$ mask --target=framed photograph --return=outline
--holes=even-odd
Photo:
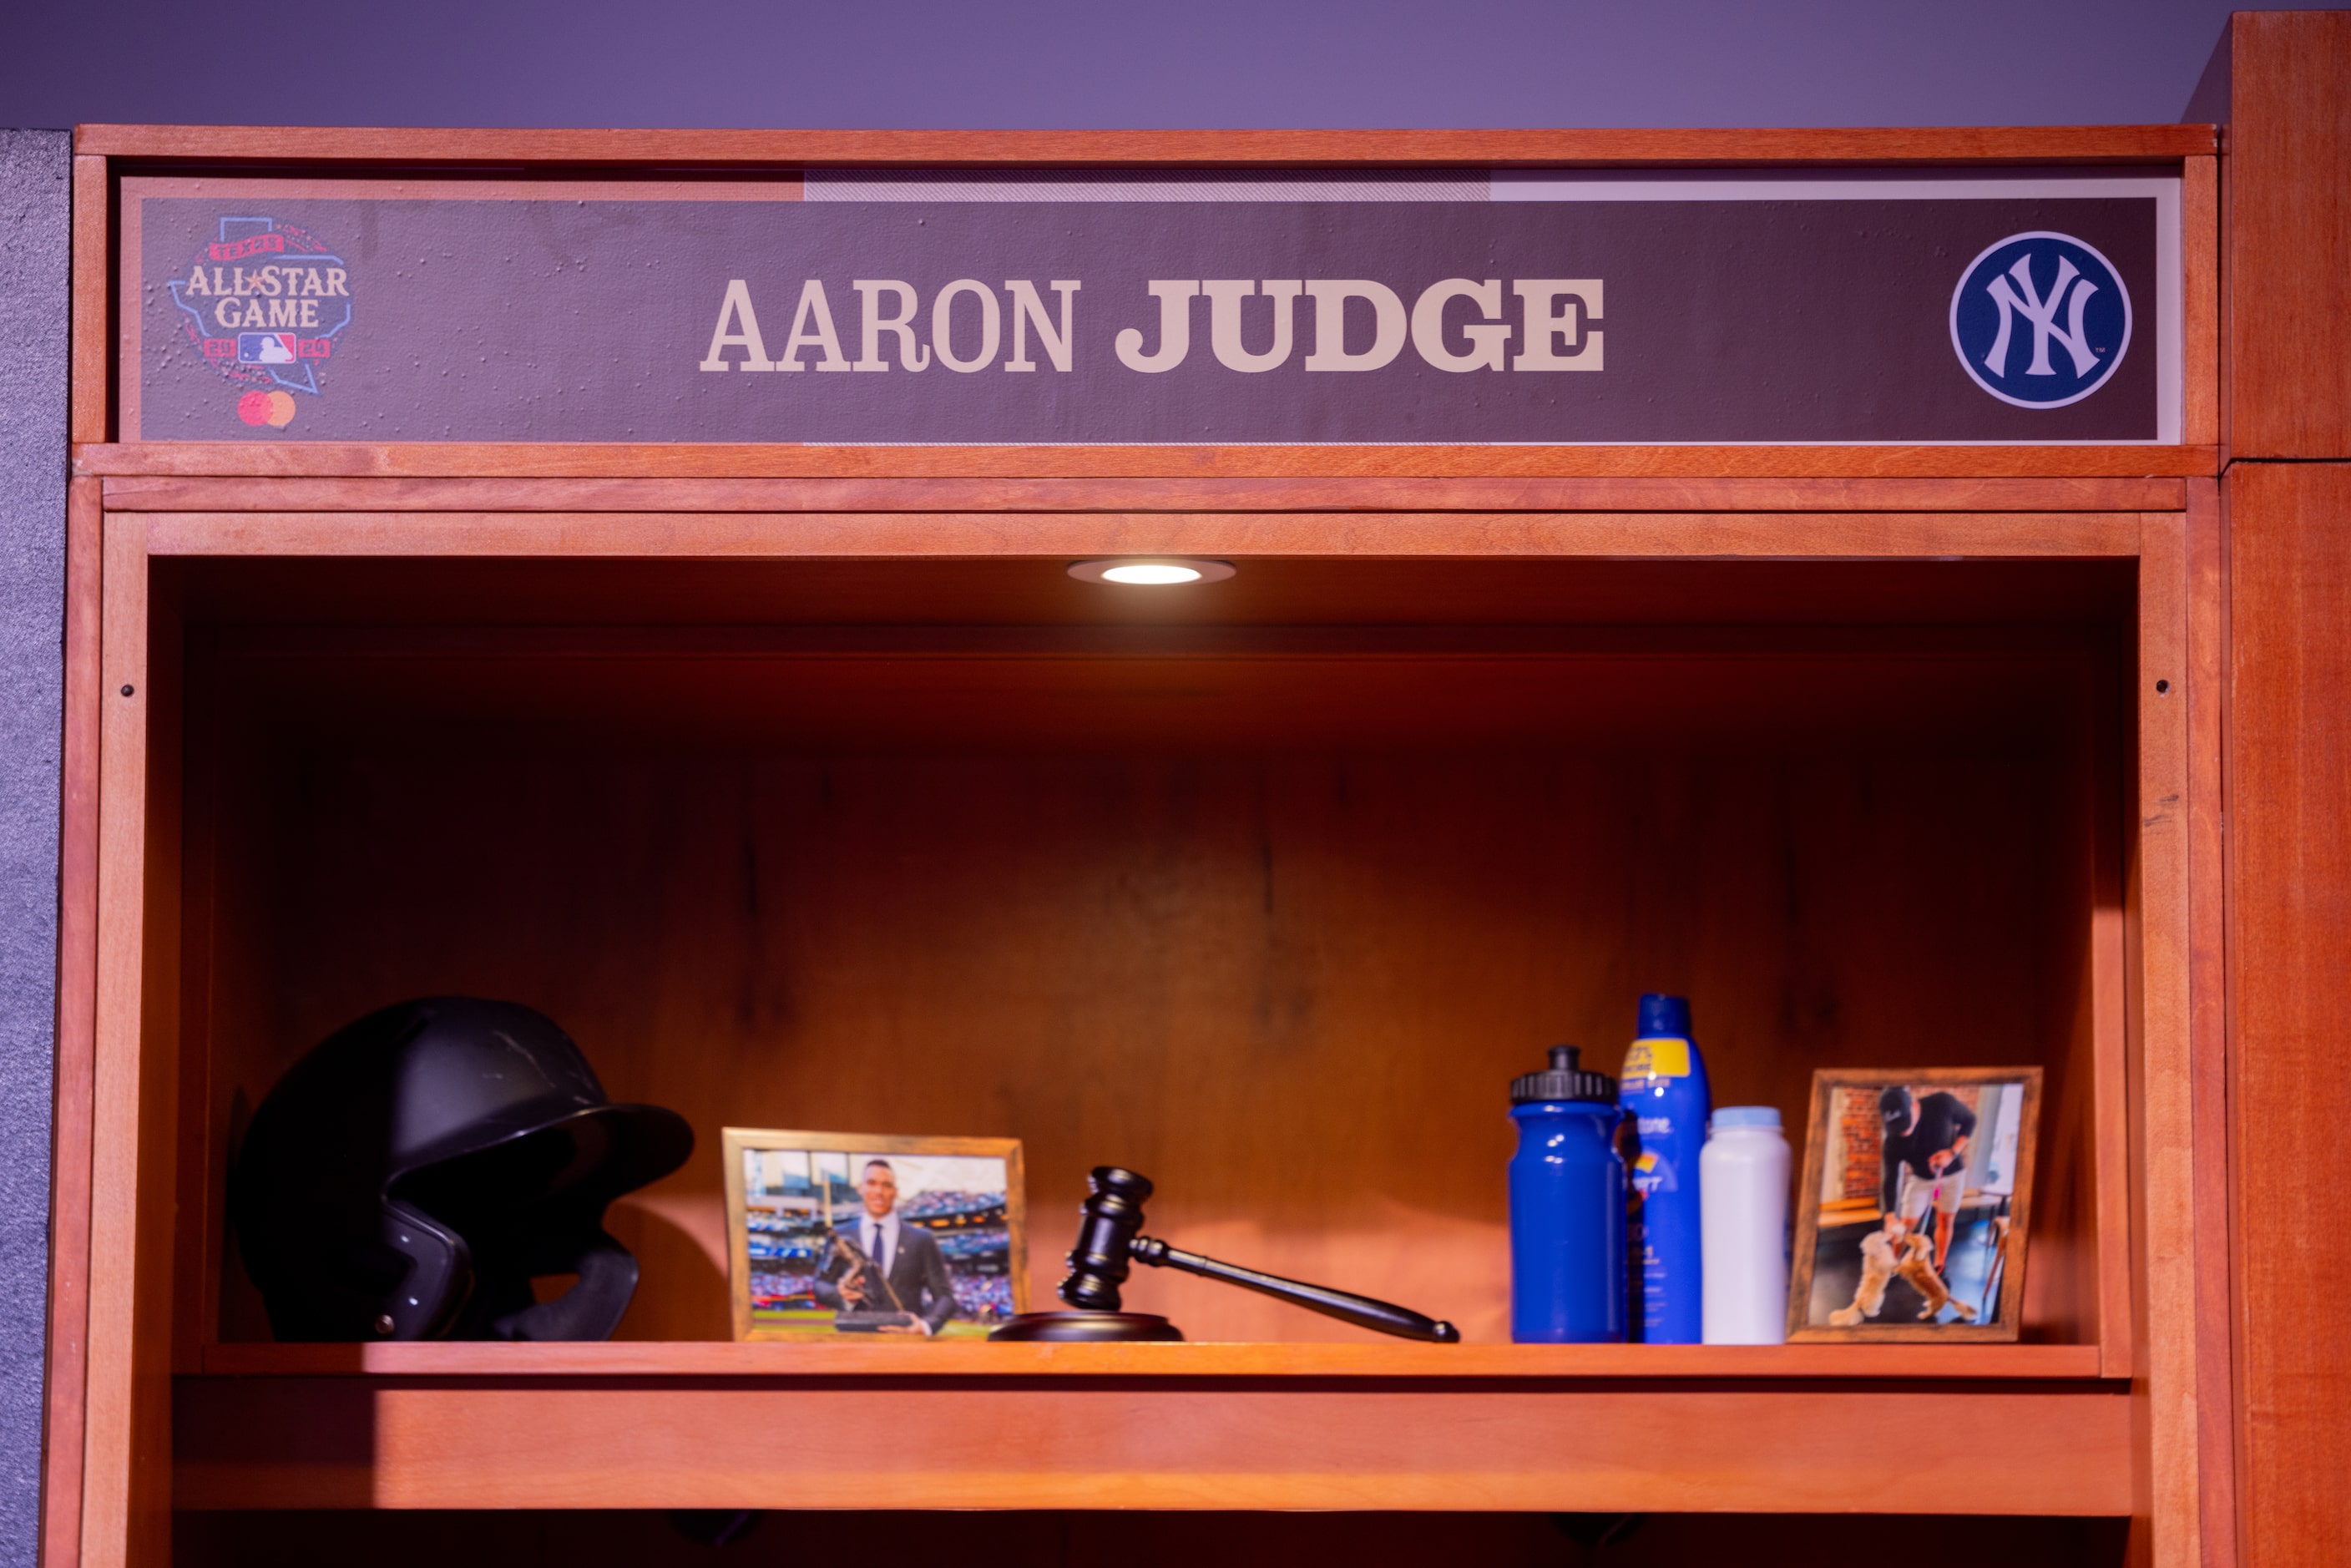
[[[737,1340],[796,1340],[845,1333],[974,1339],[1027,1307],[1022,1146],[1018,1140],[726,1128],[723,1135],[734,1331]]]
[[[1792,1341],[2016,1341],[2022,1299],[2042,1072],[2038,1068],[1815,1071],[1792,1258],[1788,1338]]]

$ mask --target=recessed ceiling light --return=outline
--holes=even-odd
[[[1072,563],[1068,569],[1069,574],[1079,580],[1135,586],[1167,586],[1227,580],[1235,575],[1235,568],[1228,562],[1206,559],[1173,558],[1116,558]]]

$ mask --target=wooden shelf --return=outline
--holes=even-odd
[[[1815,1345],[1756,1348],[1360,1344],[993,1345],[732,1343],[221,1345],[174,1385],[174,1506],[192,1511],[310,1508],[1275,1509],[1405,1511],[1842,1512],[1915,1510],[1923,1487],[1941,1511],[2119,1516],[2131,1509],[2130,1385],[2099,1377],[2094,1346]],[[1927,1448],[1884,1440],[1928,1408],[1938,1440]]]
[[[1596,1382],[1635,1380],[2085,1380],[2102,1375],[2097,1346],[2058,1344],[1802,1344],[1773,1346],[1699,1346],[1359,1343],[994,1344],[980,1341],[899,1343],[875,1340],[868,1343],[400,1343],[360,1344],[220,1343],[204,1348],[201,1367],[209,1377],[339,1377],[514,1380],[618,1378],[809,1380],[905,1378],[980,1384],[1005,1378],[1162,1380],[1198,1378]]]
[[[1852,446],[1848,445],[1209,446],[971,447],[563,444],[559,443],[369,444],[334,443],[150,442],[74,444],[68,454],[77,476],[717,478],[868,477],[1071,478],[1093,477],[1456,477],[1955,478],[2210,477],[2220,471],[2220,449],[2211,444]]]

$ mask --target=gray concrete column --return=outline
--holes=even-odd
[[[70,136],[64,131],[0,131],[0,1568],[34,1568],[38,1542],[58,899],[65,509]]]

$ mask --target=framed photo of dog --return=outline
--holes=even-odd
[[[2042,1081],[2040,1068],[1820,1070],[1814,1075],[1792,1260],[1789,1341],[2015,1341],[2019,1336]]]
[[[949,1339],[979,1337],[1027,1307],[1023,1162],[1019,1140],[725,1128],[723,1133],[730,1290],[737,1340],[808,1340],[851,1334]]]

